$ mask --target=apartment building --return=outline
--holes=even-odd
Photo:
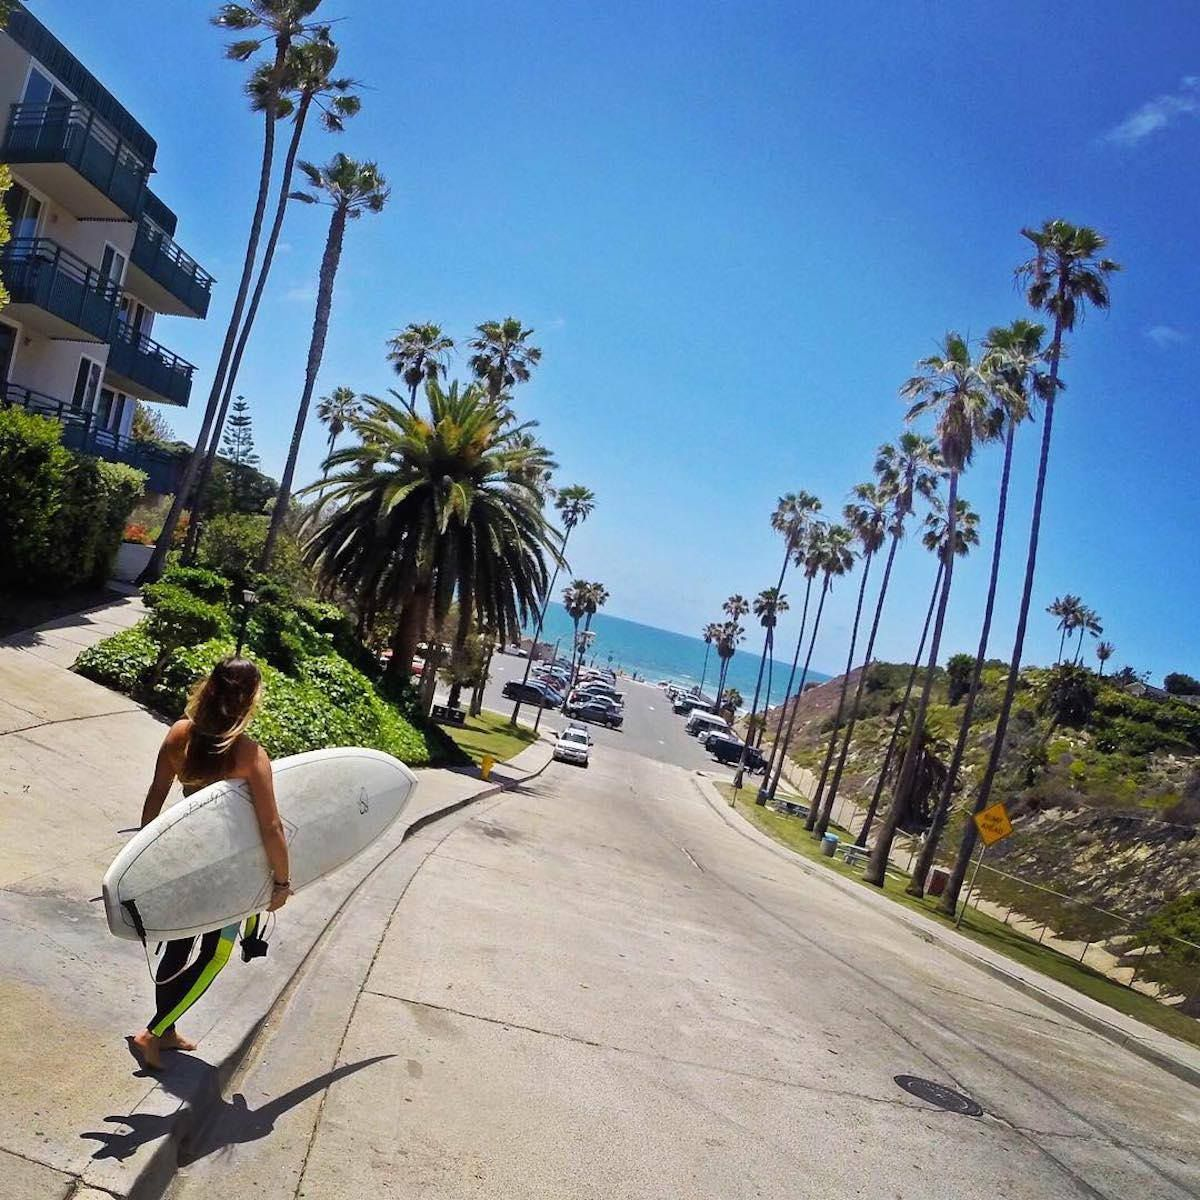
[[[176,216],[149,188],[157,148],[154,139],[44,25],[18,3],[0,37],[0,113],[7,113],[0,159],[9,166],[14,181],[4,200],[11,222],[11,240],[0,253],[0,269],[11,303],[0,312],[0,383],[3,400],[62,420],[66,445],[147,470],[151,491],[172,491],[179,466],[174,457],[134,443],[129,435],[136,400],[159,405],[187,406],[195,368],[157,340],[159,316],[206,317],[214,279],[175,243]]]

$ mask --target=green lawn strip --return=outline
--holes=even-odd
[[[497,761],[506,761],[537,740],[539,735],[527,726],[519,725],[515,728],[510,725],[508,716],[483,711],[478,717],[468,717],[464,726],[446,725],[441,727],[444,733],[478,765],[485,754],[490,755]]]
[[[1200,1046],[1200,1022],[1139,992],[1126,987],[1050,947],[1039,943],[999,920],[970,908],[958,930],[982,945],[1062,983],[1087,996],[1152,1027],[1194,1045]],[[880,891],[864,881],[862,866],[849,866],[840,858],[832,859],[821,856],[819,844],[805,828],[803,818],[788,816],[755,804],[753,791],[741,791],[735,810],[773,840],[868,889]],[[933,902],[906,895],[907,875],[889,871],[883,895],[950,928],[954,923],[935,909]],[[715,784],[726,801],[732,799],[732,787],[726,783]],[[829,830],[848,841],[853,835],[831,824]]]

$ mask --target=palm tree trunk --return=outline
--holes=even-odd
[[[1009,721],[1017,687],[1034,581],[1046,476],[1047,472],[1063,333],[1061,317],[1056,317],[1054,335],[1050,352],[1049,388],[1045,405],[1044,424],[1022,596],[1009,672],[989,758],[973,810],[976,814],[987,807],[1001,759]],[[941,911],[952,915],[956,910],[958,897],[975,847],[977,832],[974,820],[967,820],[956,861],[939,905]],[[1062,285],[1060,281],[1058,298],[1061,302]]]
[[[989,580],[989,586],[977,652],[956,743],[945,783],[911,879],[906,891],[911,895],[922,898],[928,873],[932,865],[949,810],[964,755],[974,708],[977,698],[990,634],[1000,567],[1016,423],[1010,419],[1007,428],[997,511],[995,535]]]
[[[1061,662],[1063,655],[1067,630],[1065,624],[1062,628],[1062,632],[1060,638],[1060,646],[1057,658],[1055,663]]]
[[[802,611],[802,618],[781,710],[780,718],[772,744],[772,749],[760,796],[766,790],[774,769],[776,756],[781,743],[784,721],[787,716],[787,708],[795,680],[804,639],[812,580],[812,576],[806,576],[805,596]]]
[[[778,788],[787,751],[793,733],[795,721],[811,662],[812,655],[820,625],[825,600],[830,588],[830,577],[827,572],[824,577],[805,662],[784,737],[781,744],[767,797],[759,796],[759,802],[764,803],[767,798],[774,799]]]
[[[565,553],[573,527],[567,529],[557,561],[540,610],[529,652],[527,656],[522,681],[522,685],[527,684],[532,667],[534,650],[538,644],[544,624],[544,620],[557,578],[561,568],[565,561]],[[521,707],[521,701],[517,700],[514,705],[509,724],[516,727]],[[415,405],[415,386],[413,389]]]
[[[806,821],[806,828],[819,837],[823,837],[829,822],[829,813],[822,810],[822,800],[836,747],[849,687],[850,674],[852,670],[859,626],[873,555],[869,553],[865,556],[845,669],[842,680],[838,705],[817,790],[813,798]]]
[[[854,843],[861,848],[866,848],[868,836],[876,815],[911,695],[920,666],[941,586],[945,564],[939,562],[919,643],[909,675],[901,702],[898,708],[886,752],[881,766],[872,798],[869,804],[863,826]]]
[[[563,703],[560,710],[565,713],[574,685],[576,670],[576,657],[578,653],[579,631],[579,617],[573,615],[573,632],[571,664],[568,676],[567,686],[564,692]]]
[[[837,796],[871,664],[874,648],[900,535],[897,531],[892,537],[883,577],[874,612],[872,623],[856,689],[848,716],[841,749],[826,800],[825,828]]]
[[[275,104],[268,104],[264,112],[264,135],[258,191],[244,257],[242,273],[200,429],[178,484],[176,492],[151,558],[137,580],[139,584],[155,581],[161,575],[177,524],[190,495],[206,452],[207,442],[220,402],[224,382],[252,276],[270,184],[275,135]],[[276,40],[274,77],[277,81],[281,76],[288,46],[288,38]]]
[[[306,94],[301,99],[296,111],[292,136],[290,140],[279,185],[277,205],[255,285],[229,366],[220,407],[213,426],[207,451],[195,490],[194,513],[202,511],[203,501],[217,456],[221,436],[244,354],[270,272],[284,219],[301,138],[312,96]],[[193,520],[183,555],[183,562],[191,563],[194,559],[198,542],[199,521]]]
[[[700,692],[702,695],[707,672],[707,665],[711,648],[711,641],[706,643],[705,655],[701,681],[699,686]]]
[[[770,710],[770,702],[773,685],[773,674],[774,624],[770,631],[770,641],[767,658],[767,686],[761,716],[761,722],[758,728],[758,735],[756,741],[756,745],[760,750],[765,733],[767,716]]]
[[[944,574],[931,642],[926,674],[918,704],[910,737],[890,806],[872,852],[864,878],[877,887],[883,888],[891,846],[912,786],[923,745],[923,731],[933,684],[953,575],[957,529],[957,501],[958,471],[952,471],[949,478],[948,493],[948,514]]]
[[[331,309],[334,283],[340,260],[348,209],[339,203],[333,211],[320,271],[317,299],[303,391],[299,404],[288,457],[277,495],[259,568],[265,572],[268,568],[275,544],[287,514],[294,474],[310,405],[323,355]]]
[[[392,655],[385,672],[385,677],[407,685],[412,675],[412,663],[417,646],[425,635],[431,594],[428,582],[417,586],[401,609],[390,643]]]

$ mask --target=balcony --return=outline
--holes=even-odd
[[[46,104],[14,103],[0,155],[0,161],[20,165],[20,174],[78,218],[133,220],[141,210],[150,168],[146,161],[90,107],[78,102],[53,102]]]
[[[165,233],[143,217],[139,221],[132,249],[125,286],[157,313],[203,318],[207,315],[213,279]]]
[[[125,323],[117,322],[108,356],[106,375],[114,387],[143,400],[187,406],[195,367]]]
[[[15,319],[54,339],[101,342],[109,341],[115,324],[119,297],[119,288],[79,257],[49,239],[14,239],[7,244],[0,255],[0,272],[9,291],[11,302],[6,311]]]
[[[93,413],[75,407],[69,403],[13,383],[0,384],[0,405],[7,407],[21,407],[30,412],[59,420],[63,426],[63,444],[71,449],[108,460],[127,464],[147,474],[147,490],[163,495],[174,493],[187,457],[160,446],[137,441],[98,426]]]

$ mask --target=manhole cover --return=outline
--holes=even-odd
[[[982,1107],[969,1097],[933,1081],[909,1075],[898,1075],[893,1078],[895,1083],[907,1092],[944,1110],[967,1116],[976,1117],[984,1115]]]

